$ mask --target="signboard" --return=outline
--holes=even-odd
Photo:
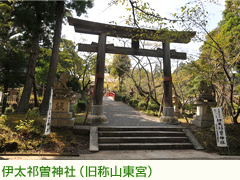
[[[53,90],[52,88],[51,90],[50,99],[49,104],[49,108],[47,114],[46,122],[45,127],[44,135],[49,135],[51,132],[51,118],[52,104]]]
[[[226,133],[224,123],[222,112],[222,108],[220,107],[221,108],[217,107],[219,108],[212,108],[214,119],[215,130],[216,136],[217,146],[220,147],[228,147]]]
[[[3,93],[1,91],[0,93],[0,104],[2,101],[2,97]]]

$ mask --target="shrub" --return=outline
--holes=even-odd
[[[122,101],[125,102],[126,102],[126,100],[127,96],[122,96]]]
[[[86,102],[82,100],[78,100],[77,105],[76,111],[77,113],[84,112],[86,110],[87,106]]]
[[[10,106],[6,108],[5,111],[6,114],[10,114],[14,112],[14,108],[11,106]]]
[[[29,134],[35,131],[36,130],[33,124],[34,124],[34,120],[23,120],[25,121],[20,120],[19,126],[18,124],[16,127],[15,127],[17,131],[18,131],[22,134],[24,135]]]
[[[129,99],[128,103],[131,107],[132,105],[133,99]]]
[[[31,119],[35,119],[39,117],[40,115],[39,108],[35,107],[33,109],[29,109],[26,114],[25,118],[28,120]]]
[[[133,107],[137,107],[139,102],[137,99],[130,99],[129,101],[129,105]]]
[[[133,106],[136,107],[138,106],[139,100],[135,99],[133,101]]]
[[[147,106],[147,103],[144,101],[140,101],[138,104],[139,109],[145,110]]]
[[[146,110],[147,114],[151,115],[152,116],[157,116],[158,115],[155,111],[151,110]]]
[[[7,119],[7,115],[3,115],[3,113],[0,117],[1,120],[2,118],[3,123],[5,123]]]
[[[156,104],[149,104],[147,109],[149,110],[158,111],[159,111],[160,106]]]

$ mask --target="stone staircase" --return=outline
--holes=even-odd
[[[191,130],[181,127],[175,126],[169,127],[165,126],[153,127],[144,126],[140,127],[129,126],[107,127],[90,127],[90,151],[109,150],[152,150],[175,149],[203,149],[201,145],[197,141],[190,131]]]

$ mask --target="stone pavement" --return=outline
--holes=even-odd
[[[39,157],[38,155],[28,156],[0,156],[0,160],[62,160],[199,160],[205,159],[203,160],[230,159],[228,160],[236,159],[240,160],[240,156],[223,156],[213,153],[208,153],[204,151],[195,150],[191,149],[185,150],[131,150],[119,151],[121,150],[113,151],[100,151],[98,152],[85,154],[80,152],[80,156],[58,156],[44,155]],[[166,124],[159,122],[157,117],[152,117],[140,112],[129,106],[128,106],[121,102],[112,101],[110,98],[104,97],[104,110],[109,122],[105,124],[98,124],[101,126],[166,126]],[[171,126],[176,126],[175,124]]]
[[[158,118],[156,117],[150,116],[134,109],[134,108],[123,103],[118,101],[114,101],[110,98],[106,97],[104,97],[104,114],[107,118],[109,122],[105,124],[95,124],[93,125],[104,126],[166,126],[166,124],[164,123],[160,123]]]

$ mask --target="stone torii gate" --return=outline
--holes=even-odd
[[[95,77],[96,86],[94,94],[92,111],[92,115],[89,119],[93,122],[107,122],[103,109],[103,89],[104,77],[105,57],[105,53],[121,54],[128,55],[148,56],[155,57],[163,57],[163,73],[164,75],[163,79],[164,93],[165,96],[164,100],[163,117],[162,115],[159,121],[173,124],[178,123],[177,119],[174,115],[174,109],[172,105],[172,84],[171,69],[171,65],[170,58],[179,59],[186,59],[186,53],[181,52],[177,52],[174,50],[170,50],[170,42],[177,43],[189,43],[191,39],[195,36],[196,32],[178,31],[157,30],[147,29],[143,29],[120,26],[99,23],[68,17],[68,21],[70,25],[74,26],[75,32],[82,33],[90,34],[99,35],[99,39],[98,43],[86,44],[78,44],[78,51],[97,52],[96,74]],[[106,41],[107,36],[132,39],[132,48],[116,47],[111,44],[107,46]],[[163,44],[163,49],[152,50],[144,49],[139,49],[139,40],[161,41]]]

